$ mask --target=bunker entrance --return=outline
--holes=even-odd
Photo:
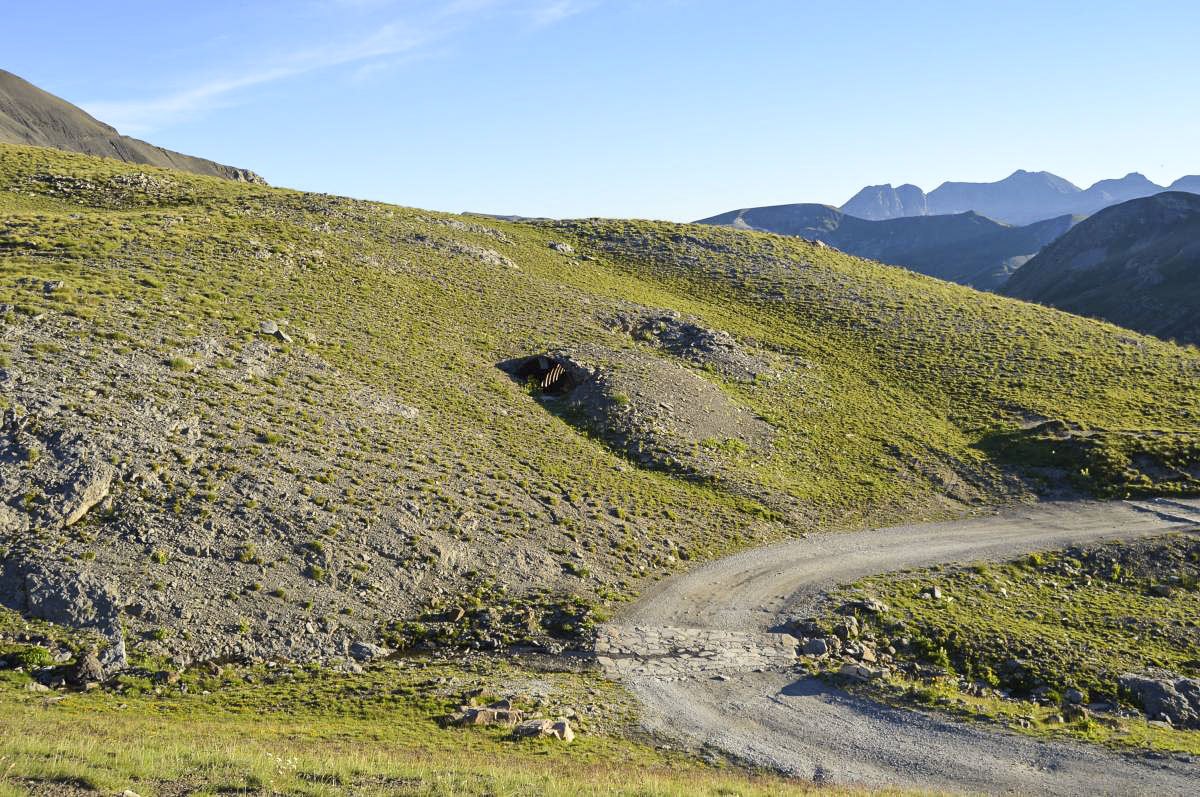
[[[576,380],[557,359],[543,355],[526,358],[516,363],[509,369],[513,375],[526,382],[535,382],[542,393],[554,396],[560,396],[569,393],[576,385]]]

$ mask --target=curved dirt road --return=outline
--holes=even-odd
[[[1031,551],[1115,539],[1128,539],[1200,527],[1200,500],[1158,501],[1039,504],[966,520],[815,536],[731,556],[658,584],[616,622],[603,627],[597,641],[597,657],[609,673],[622,679],[642,702],[646,724],[654,730],[725,750],[745,760],[820,782],[977,792],[1039,793],[1073,795],[1200,794],[1200,762],[1115,753],[1082,745],[1044,742],[1016,734],[952,722],[917,712],[891,709],[794,673],[794,639],[768,631],[785,618],[812,613],[826,588],[872,574],[942,563],[1012,558]]]

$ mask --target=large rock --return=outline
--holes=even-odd
[[[806,641],[802,647],[802,654],[809,656],[821,657],[828,654],[830,650],[829,644],[822,638],[814,638]]]
[[[866,597],[849,601],[843,604],[837,611],[841,614],[849,615],[854,613],[875,614],[887,613],[888,609],[887,605],[875,598],[871,597]]]
[[[33,567],[24,573],[25,612],[28,616],[71,627],[95,630],[107,637],[108,644],[98,659],[107,673],[112,673],[127,669],[128,663],[120,620],[120,600],[115,584],[91,574],[54,570],[41,565]]]
[[[61,507],[64,526],[70,526],[82,519],[87,512],[107,496],[115,474],[115,469],[107,463],[99,461],[88,461],[78,465],[69,476],[64,489]]]
[[[82,686],[94,682],[101,682],[105,680],[105,672],[96,650],[91,650],[81,656],[71,671],[68,679],[73,685]]]
[[[373,643],[362,641],[355,641],[350,645],[349,652],[352,657],[359,661],[369,661],[375,659],[382,658],[390,654],[392,651],[385,647]]]
[[[573,741],[575,735],[566,718],[560,717],[555,720],[541,718],[527,720],[518,724],[514,729],[513,735],[518,738],[542,736],[551,736],[557,738],[566,743]]]
[[[882,677],[884,671],[851,662],[847,662],[842,665],[838,672],[842,676],[857,681],[864,682]]]
[[[1161,670],[1153,669],[1140,673],[1125,673],[1118,678],[1119,686],[1133,695],[1139,701],[1147,715],[1154,719],[1164,714],[1176,728],[1200,729],[1200,680],[1180,676]]]

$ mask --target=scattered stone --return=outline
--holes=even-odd
[[[829,646],[825,639],[821,638],[813,638],[806,641],[802,647],[802,653],[808,656],[821,657],[827,655],[830,650]]]
[[[36,681],[32,681],[25,685],[25,690],[31,692],[36,692],[40,693],[51,692],[50,688]]]
[[[1150,591],[1152,595],[1160,597],[1169,597],[1173,594],[1173,590],[1171,586],[1167,584],[1156,584],[1151,586]]]
[[[930,585],[921,590],[918,596],[925,599],[940,600],[943,598],[943,593],[938,585]]]
[[[392,651],[385,647],[365,641],[355,641],[350,645],[349,652],[352,657],[360,661],[368,661],[389,655]]]
[[[834,631],[835,635],[840,639],[844,641],[858,637],[860,630],[859,624],[855,616],[843,617],[835,626]]]
[[[278,322],[271,320],[260,321],[259,328],[261,333],[265,335],[270,335],[285,343],[291,343],[292,339],[287,333],[283,331]]]
[[[618,314],[609,324],[616,331],[625,332],[635,339],[656,345],[673,355],[740,381],[753,381],[758,375],[772,371],[769,362],[758,352],[748,350],[727,332],[706,327],[696,318],[683,319],[676,310]]]
[[[551,727],[551,733],[565,743],[569,743],[573,741],[575,737],[573,730],[566,718],[560,718],[555,721]]]
[[[1062,714],[1056,714],[1049,715],[1044,721],[1048,724],[1063,724],[1065,720]]]
[[[154,673],[152,677],[155,683],[171,686],[176,685],[181,681],[181,673],[171,670],[161,670]]]
[[[463,726],[476,725],[497,725],[509,727],[517,726],[523,719],[523,713],[519,710],[512,708],[511,701],[503,700],[484,707],[461,706],[459,712],[451,716],[449,720],[450,724]]]
[[[1063,694],[1064,699],[1068,702],[1074,704],[1078,704],[1083,703],[1085,696],[1083,692],[1076,688],[1072,687],[1067,689]]]
[[[564,254],[573,254],[575,250],[571,245],[560,242],[550,242],[549,248],[557,252]]]
[[[849,601],[837,609],[840,614],[853,614],[857,612],[861,612],[871,614],[879,614],[886,613],[888,609],[887,605],[876,599],[871,597],[867,597],[862,599]]]
[[[514,737],[523,738],[544,735],[548,735],[553,725],[552,720],[541,718],[543,719],[533,719],[524,721],[516,725],[513,732]]]
[[[862,682],[876,679],[882,676],[882,671],[851,662],[845,662],[838,671],[838,675]]]
[[[556,720],[544,719],[530,719],[516,725],[513,732],[515,738],[525,738],[541,736],[552,736],[561,740],[566,743],[573,741],[575,735],[567,719],[561,717]]]
[[[822,634],[822,629],[815,618],[806,618],[802,619],[794,619],[787,622],[784,626],[784,630],[798,637],[815,637]]]
[[[1088,718],[1089,714],[1088,710],[1084,707],[1080,705],[1069,705],[1062,711],[1064,719],[1068,722],[1072,722],[1084,720]]]

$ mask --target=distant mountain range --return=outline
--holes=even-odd
[[[1180,342],[1200,343],[1200,195],[1176,191],[1132,200],[1105,209],[1083,221],[1047,247],[1012,276],[1000,292],[1010,296],[1053,306],[1076,314],[1101,318],[1131,329]]]
[[[814,204],[793,204],[736,210],[701,220],[697,223],[773,232],[818,240],[848,253],[907,268],[930,276],[993,291],[1043,247],[1067,231],[1077,219],[1067,215],[1024,226],[1014,226],[998,222],[973,212],[945,215],[917,215],[876,221],[863,219],[826,205]]]
[[[930,215],[955,214],[972,211],[995,220],[1020,225],[1064,215],[1086,216],[1120,202],[1153,195],[1167,190],[1200,192],[1200,175],[1185,176],[1166,187],[1155,184],[1140,173],[1131,173],[1122,178],[1101,180],[1085,190],[1052,173],[1018,170],[1003,180],[989,183],[946,182],[927,194],[915,185],[907,184],[894,188],[889,184],[864,187],[839,209],[846,214],[869,220],[877,220]]]
[[[253,172],[161,148],[141,140],[121,135],[112,127],[94,118],[81,109],[39,88],[10,72],[0,70],[0,142],[21,145],[46,147],[114,158],[127,162],[140,163],[229,179],[264,184],[265,180]]]

